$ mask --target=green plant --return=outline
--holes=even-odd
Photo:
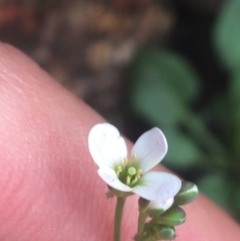
[[[201,190],[207,194],[217,203],[229,211],[240,221],[240,111],[240,33],[239,29],[240,23],[240,0],[232,0],[226,2],[223,6],[218,16],[213,32],[213,42],[216,53],[220,58],[220,64],[229,72],[228,88],[221,92],[217,92],[210,103],[200,112],[194,109],[194,104],[198,99],[201,92],[201,81],[199,76],[192,65],[183,57],[175,53],[166,50],[150,48],[141,49],[136,55],[131,69],[132,89],[130,101],[132,110],[148,123],[160,126],[166,135],[169,143],[169,152],[164,163],[176,170],[191,170],[199,167],[207,173],[197,180]],[[216,128],[211,128],[210,123],[214,123]],[[208,113],[207,120],[202,113]]]

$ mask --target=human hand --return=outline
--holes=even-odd
[[[29,59],[21,53],[8,45],[0,44],[0,190],[0,241],[78,241],[82,240],[93,241],[112,241],[114,210],[114,200],[106,199],[104,194],[107,190],[105,183],[100,179],[97,173],[97,167],[89,155],[87,139],[88,134],[93,125],[104,121],[101,117],[85,104],[59,85],[47,74]],[[215,241],[240,240],[240,228],[231,218],[201,194],[197,200],[184,208],[187,214],[187,221],[177,229],[177,241]],[[122,240],[131,241],[136,231],[137,209],[137,201],[135,197],[130,197],[126,204],[122,226]]]

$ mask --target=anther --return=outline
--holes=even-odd
[[[131,187],[135,185],[139,179],[141,177],[135,176],[135,178],[131,181],[130,185]]]
[[[139,179],[140,179],[142,174],[142,170],[140,168],[137,172],[135,177]]]
[[[133,160],[137,158],[137,155],[135,154],[133,154],[131,159]]]
[[[118,177],[119,177],[119,176],[122,171],[122,166],[118,166],[117,169],[116,173]]]
[[[129,186],[131,181],[131,177],[129,176],[127,176],[126,179],[126,185],[128,185]]]
[[[142,170],[140,168],[137,172],[137,175],[140,176],[142,175]]]

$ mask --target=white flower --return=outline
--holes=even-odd
[[[94,126],[91,130],[88,137],[89,149],[94,161],[99,167],[98,172],[100,176],[108,185],[117,190],[124,192],[133,192],[148,200],[156,201],[160,203],[172,198],[177,194],[181,187],[181,182],[179,178],[174,175],[164,172],[148,171],[159,163],[166,154],[168,146],[164,134],[156,127],[144,133],[137,141],[133,147],[130,158],[128,158],[126,144],[116,127],[107,123],[102,123]]]

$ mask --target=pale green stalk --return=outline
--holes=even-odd
[[[126,199],[125,197],[117,197],[117,201],[116,205],[115,214],[114,231],[114,241],[121,241],[120,235],[121,229],[121,223],[123,211],[124,204]]]
[[[139,211],[138,222],[138,228],[136,237],[136,241],[141,241],[143,240],[144,228],[146,219],[148,215],[143,211]]]

